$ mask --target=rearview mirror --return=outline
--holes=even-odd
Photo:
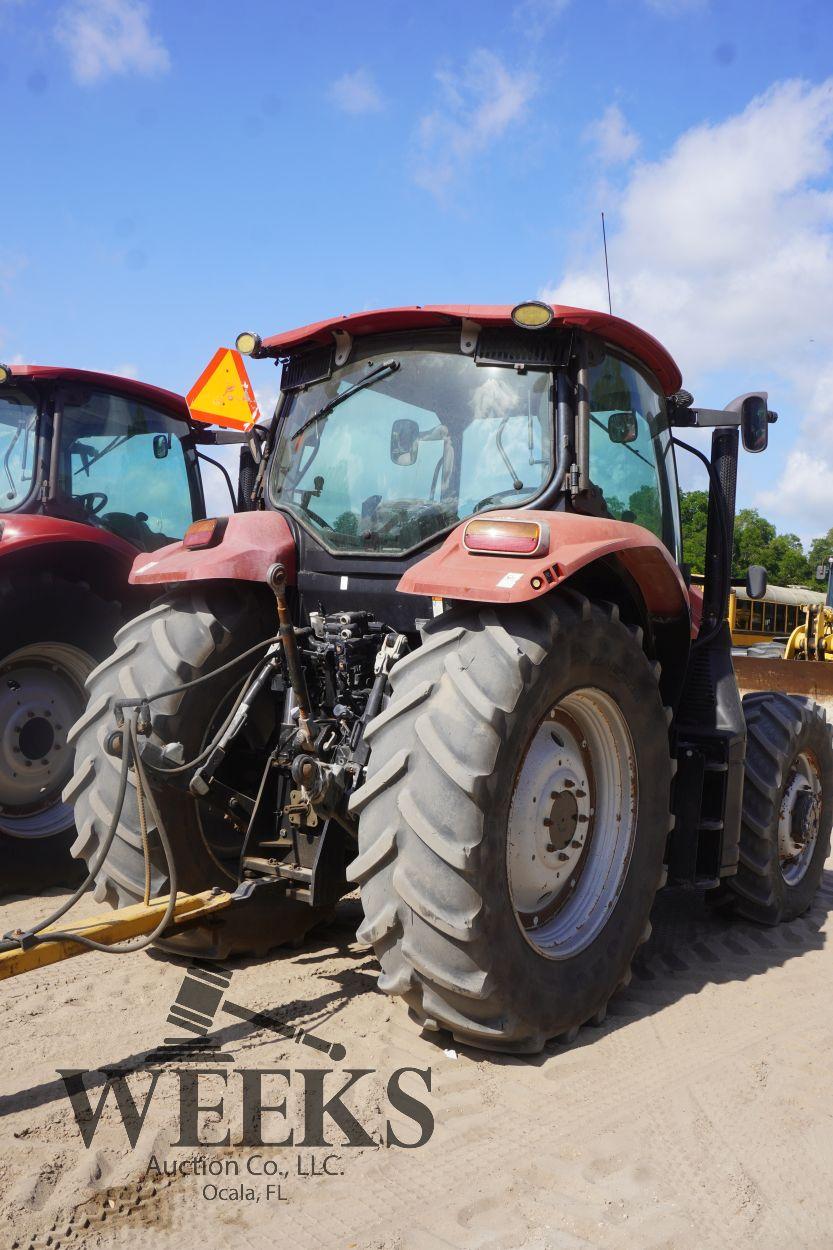
[[[764,598],[767,592],[768,584],[768,576],[767,571],[763,566],[755,565],[748,566],[746,577],[746,592],[749,599],[759,600]]]
[[[405,467],[413,465],[417,459],[419,446],[420,428],[416,421],[406,418],[395,420],[391,429],[390,448],[390,458],[394,464]]]
[[[815,575],[816,580],[822,582],[827,580],[828,574],[829,562],[820,563],[816,566]]]
[[[741,428],[743,445],[746,451],[757,453],[765,450],[768,443],[768,417],[767,400],[765,396],[752,394],[745,397],[741,407]]]
[[[153,441],[153,452],[154,456],[158,461],[166,458],[169,452],[171,445],[171,434],[160,433],[154,436]]]
[[[626,444],[635,441],[638,436],[638,427],[635,413],[631,411],[613,412],[608,419],[608,432],[611,442],[618,444]]]

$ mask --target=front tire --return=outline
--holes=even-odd
[[[769,925],[794,920],[808,909],[819,886],[830,845],[833,816],[833,748],[830,729],[822,708],[811,700],[774,691],[746,695],[742,703],[748,730],[738,872],[723,883],[722,896],[733,902],[734,910],[744,917]]]
[[[358,936],[373,944],[381,965],[380,988],[403,998],[422,1027],[449,1029],[459,1042],[490,1049],[536,1052],[552,1036],[570,1037],[581,1023],[602,1020],[608,999],[628,978],[633,953],[650,932],[649,913],[664,871],[672,771],[666,714],[657,685],[658,669],[643,652],[640,632],[619,621],[618,612],[564,591],[536,604],[497,610],[459,607],[428,625],[422,646],[392,669],[390,702],[365,733],[371,747],[367,778],[350,805],[359,815],[359,853],[347,876],[360,883],[365,922]]]

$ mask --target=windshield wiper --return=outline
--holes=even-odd
[[[125,434],[117,434],[101,449],[93,454],[89,459],[84,461],[81,465],[75,472],[75,476],[82,472],[89,476],[89,469],[104,456],[126,441],[133,436],[130,432]],[[76,443],[76,447],[80,447],[81,443]]]
[[[377,368],[360,380],[337,395],[319,409],[298,428],[291,436],[293,440],[299,437],[316,422],[325,418],[338,406],[356,393],[372,385],[400,369],[400,361],[390,360]]]

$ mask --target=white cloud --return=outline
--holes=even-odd
[[[361,68],[351,73],[346,73],[333,83],[329,93],[332,100],[342,111],[354,115],[359,115],[381,111],[384,106],[382,96],[367,70]]]
[[[717,124],[703,124],[684,133],[665,157],[635,165],[617,201],[607,203],[614,311],[653,331],[675,354],[694,393],[720,370],[743,383],[737,389],[766,386],[783,419],[776,436],[783,449],[785,428],[797,431],[792,453],[806,453],[809,459],[791,462],[803,469],[813,463],[818,481],[833,473],[833,453],[826,457],[833,378],[827,374],[833,354],[833,79],[816,86],[797,81],[780,82],[752,101],[744,111]],[[778,489],[757,498],[771,507],[772,518],[804,534],[833,523],[827,487],[816,492],[805,476],[795,477],[788,460]],[[603,308],[606,304],[603,266],[593,248],[545,292],[552,300]]]
[[[636,154],[640,145],[640,138],[629,125],[620,107],[616,104],[610,104],[600,117],[586,127],[583,136],[586,142],[591,144],[600,160],[606,165],[622,164],[630,162]]]
[[[94,84],[108,77],[133,72],[144,75],[162,73],[170,69],[170,55],[161,38],[150,30],[148,22],[148,6],[139,0],[70,0],[59,11],[55,28],[55,36],[68,52],[72,74],[76,81],[84,85]]]
[[[436,76],[440,89],[440,101],[435,108],[420,119],[417,136],[417,155],[414,176],[417,183],[440,198],[446,194],[457,175],[466,170],[477,155],[483,152],[524,116],[528,104],[537,89],[536,77],[527,71],[510,71],[496,55],[484,48],[471,55],[461,71],[441,70]]]

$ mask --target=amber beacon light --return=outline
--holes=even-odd
[[[496,554],[529,557],[537,555],[549,548],[549,535],[547,527],[536,521],[520,520],[508,518],[473,519],[466,525],[463,535],[463,542],[465,549],[474,554]]]

